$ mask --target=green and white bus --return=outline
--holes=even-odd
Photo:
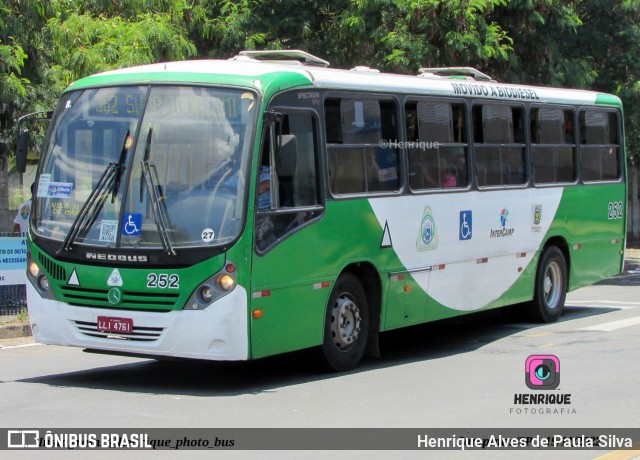
[[[160,63],[96,74],[75,82],[64,92],[51,120],[37,172],[28,244],[28,303],[34,338],[40,343],[76,346],[103,353],[215,360],[248,360],[317,346],[332,370],[353,368],[365,353],[376,355],[380,332],[518,303],[537,321],[556,321],[562,314],[566,292],[619,273],[623,267],[626,209],[625,153],[621,102],[615,96],[593,92],[502,84],[470,68],[421,69],[418,76],[385,74],[366,67],[344,70],[329,68],[327,62],[300,51],[243,52],[232,59]]]

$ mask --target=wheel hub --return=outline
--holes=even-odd
[[[360,325],[361,321],[360,311],[354,300],[347,294],[343,294],[337,298],[332,310],[331,329],[334,343],[340,350],[346,350],[354,345],[357,340],[361,329]]]
[[[548,267],[545,274],[543,284],[544,295],[547,305],[551,309],[557,308],[561,295],[561,289],[560,285],[562,276],[559,265],[553,261]]]

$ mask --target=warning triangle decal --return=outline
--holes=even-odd
[[[68,280],[67,284],[70,285],[80,286],[79,280],[76,272],[75,268],[74,268],[69,279]]]
[[[386,220],[383,232],[382,240],[380,246],[382,248],[389,248],[393,247],[389,228],[388,223]]]

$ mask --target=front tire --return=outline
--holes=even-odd
[[[369,330],[369,309],[366,294],[358,278],[352,274],[346,273],[339,277],[334,286],[329,299],[325,319],[324,336],[322,348],[323,357],[327,365],[331,370],[340,372],[352,369],[357,366],[363,355],[366,347]]]
[[[538,265],[536,277],[535,290],[533,301],[529,304],[529,316],[535,321],[548,323],[557,321],[562,314],[567,291],[568,279],[566,262],[562,251],[554,245],[544,250]]]

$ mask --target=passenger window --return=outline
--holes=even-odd
[[[317,170],[317,129],[315,119],[310,114],[283,114],[281,120],[265,131],[261,160],[256,188],[257,196],[256,239],[258,250],[265,250],[279,241],[296,228],[320,215],[322,211],[319,191]]]
[[[405,109],[407,130],[407,146],[409,161],[409,183],[412,190],[422,190],[457,187],[466,187],[468,183],[467,158],[468,145],[466,141],[465,112],[463,105],[436,101],[407,102]]]
[[[396,108],[393,102],[374,99],[330,98],[325,101],[325,117],[329,171],[329,187],[333,195],[383,192],[399,190],[399,165],[397,143],[397,129]]]
[[[581,176],[583,181],[606,181],[617,180],[621,173],[621,168],[619,156],[618,117],[615,112],[592,109],[581,111],[579,119],[580,127]]]
[[[533,108],[530,112],[532,154],[533,180],[535,184],[541,184],[573,182],[575,178],[575,137],[573,123],[573,110],[558,108]]]
[[[474,105],[473,112],[475,163],[475,175],[478,186],[521,185],[526,182],[525,169],[525,155],[524,124],[523,111],[521,107],[497,104]]]

